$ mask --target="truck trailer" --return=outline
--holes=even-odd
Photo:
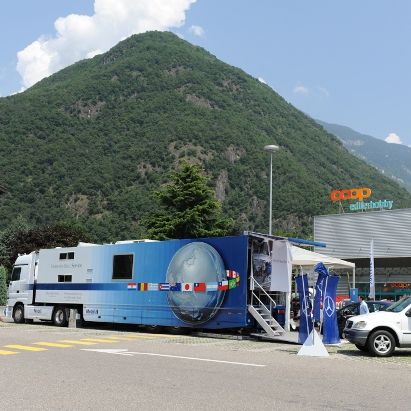
[[[244,329],[257,330],[267,337],[276,337],[285,331],[273,317],[273,310],[278,303],[285,303],[289,296],[282,293],[272,293],[256,281],[253,274],[257,266],[261,275],[261,261],[269,268],[269,257],[273,242],[288,240],[254,233],[246,233],[238,236],[158,241],[133,240],[101,245],[82,243],[75,247],[43,249],[18,257],[11,272],[5,317],[17,323],[35,320],[48,320],[59,326],[67,325],[70,313],[75,313],[85,321],[169,327],[184,327],[196,329]]]

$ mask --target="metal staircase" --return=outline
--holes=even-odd
[[[248,307],[248,311],[259,324],[263,331],[258,334],[254,334],[252,335],[267,338],[274,338],[282,335],[286,332],[277,321],[273,318],[271,313],[271,309],[275,308],[276,303],[266,291],[259,285],[255,279],[251,279],[254,283],[254,288],[251,295],[251,303]],[[262,301],[262,295],[269,303],[269,308]],[[256,286],[259,292],[259,295],[255,292]]]

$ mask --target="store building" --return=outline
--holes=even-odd
[[[314,240],[326,243],[326,248],[316,249],[314,250],[330,256],[354,262],[356,266],[354,276],[341,277],[340,281],[342,285],[338,293],[349,295],[349,288],[354,286],[359,289],[359,295],[369,296],[370,286],[370,263],[371,243],[373,239],[373,249],[375,273],[375,299],[387,299],[398,300],[401,296],[411,294],[411,209],[395,209],[397,210],[364,211],[318,216],[314,217]]]

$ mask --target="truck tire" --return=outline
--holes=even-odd
[[[67,325],[67,316],[65,308],[63,306],[60,306],[56,307],[53,313],[53,317],[52,317],[54,326],[63,327]]]
[[[389,331],[381,330],[377,330],[371,334],[368,340],[368,344],[369,352],[375,356],[382,357],[387,357],[391,356],[395,349],[396,343],[395,345],[395,340],[393,336]]]
[[[14,322],[20,324],[25,322],[24,313],[24,306],[20,304],[19,304],[14,307],[12,318],[13,317]]]
[[[145,326],[145,327],[148,332],[155,333],[153,332],[160,333],[162,330],[163,332],[163,327],[156,325],[149,325]]]

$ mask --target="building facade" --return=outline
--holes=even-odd
[[[397,209],[395,210],[373,211],[316,216],[314,220],[314,240],[326,243],[326,248],[315,250],[324,254],[350,261],[356,263],[355,276],[355,287],[359,289],[359,295],[368,296],[370,287],[370,264],[371,242],[373,240],[373,249],[375,273],[375,289],[376,299],[389,299],[396,300],[405,295],[411,294],[411,209]],[[353,278],[347,278],[347,289],[353,285]]]

